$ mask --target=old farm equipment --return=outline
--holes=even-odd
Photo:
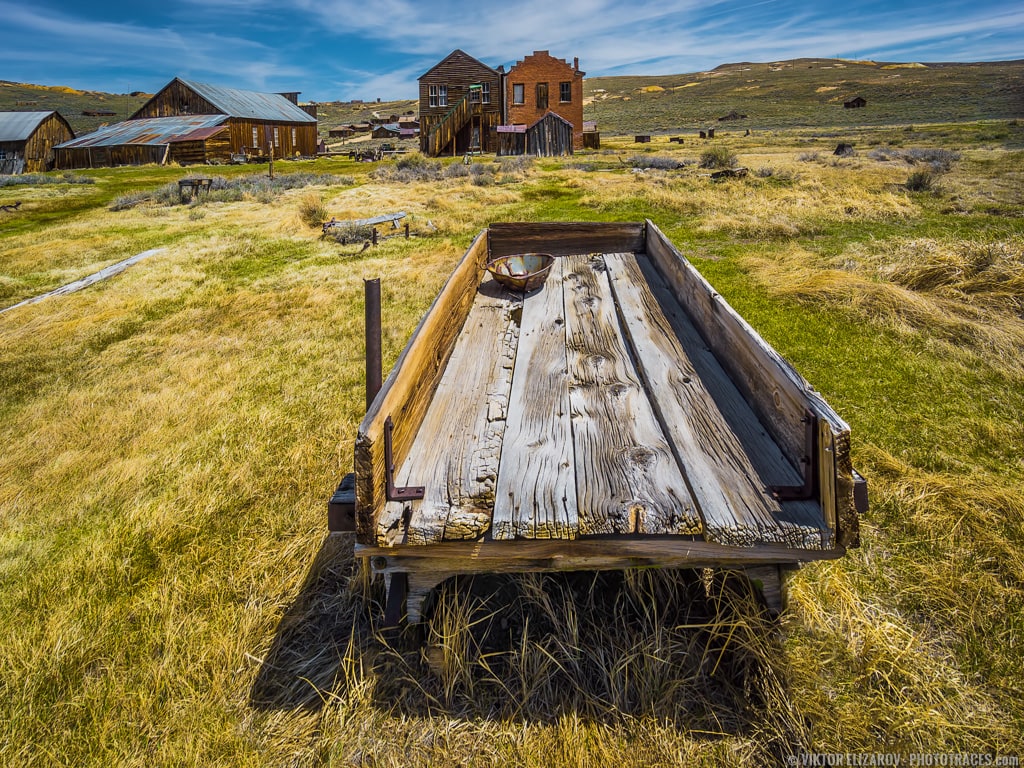
[[[866,507],[866,486],[850,465],[850,429],[814,389],[729,306],[651,221],[643,223],[495,223],[476,238],[427,312],[384,384],[370,401],[355,442],[355,472],[345,480],[329,506],[332,530],[356,530],[356,555],[388,582],[387,622],[419,621],[424,597],[445,578],[461,574],[617,569],[636,567],[717,568],[744,572],[777,610],[782,602],[781,570],[812,560],[837,558],[858,542],[858,512]],[[496,281],[486,266],[509,255],[540,253],[553,255],[544,285],[526,291],[509,289]],[[370,298],[367,304],[369,325],[380,324]]]

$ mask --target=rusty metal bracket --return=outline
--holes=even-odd
[[[809,410],[805,410],[805,414],[801,420],[805,427],[805,454],[800,460],[803,467],[804,483],[799,486],[770,486],[771,494],[779,501],[809,500],[818,498],[819,492],[818,427],[818,420],[815,414]]]
[[[393,423],[390,414],[386,419],[384,425],[384,439],[386,486],[386,500],[391,501],[405,501],[423,499],[425,494],[425,488],[421,486],[395,487],[394,482],[394,476],[395,470],[393,458],[392,435]]]

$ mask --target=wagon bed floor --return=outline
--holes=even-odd
[[[776,545],[817,550],[832,548],[831,534],[817,501],[777,501],[768,490],[772,485],[800,485],[802,479],[761,424],[645,254],[611,253],[558,257],[543,289],[524,296],[510,293],[485,275],[408,457],[396,473],[396,484],[425,486],[422,501],[388,502],[378,521],[377,542],[385,546],[487,539],[573,539],[604,534],[689,537],[732,546]]]

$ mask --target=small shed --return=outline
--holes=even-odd
[[[376,126],[371,134],[373,138],[388,139],[399,139],[401,136],[401,130],[399,127],[398,123],[390,123]]]
[[[866,99],[860,96],[858,96],[850,100],[844,102],[843,106],[847,109],[857,108],[861,108],[865,107],[867,103]]]
[[[573,155],[573,124],[553,112],[549,112],[530,126],[523,125],[497,126],[499,147],[498,156],[522,155],[527,154],[545,156]]]
[[[54,147],[63,142],[73,139],[75,134],[66,120],[57,111],[37,111],[33,112],[0,112],[0,174],[12,174],[42,172],[52,168],[54,156]]]

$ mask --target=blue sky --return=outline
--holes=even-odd
[[[986,61],[1024,58],[1024,4],[1017,0],[849,0],[837,4],[804,0],[630,0],[523,0],[499,3],[477,0],[185,0],[159,3],[98,0],[90,2],[0,0],[3,42],[0,46],[0,79],[120,93],[157,90],[175,76],[232,87],[266,91],[301,91],[303,100],[328,101],[415,98],[416,78],[457,47],[492,66],[508,65],[537,49],[570,61],[576,55],[588,75],[689,73],[739,61],[767,62],[800,57],[837,57],[883,61]]]

